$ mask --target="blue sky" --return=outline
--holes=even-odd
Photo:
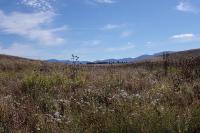
[[[199,26],[200,22],[200,0],[0,0],[0,53],[37,59],[49,59],[53,58],[58,59],[70,59],[72,54],[78,55],[81,60],[96,60],[110,58],[114,58],[135,57],[144,54],[152,54],[154,53],[168,50],[173,51],[177,51],[198,48],[200,48],[200,30]]]

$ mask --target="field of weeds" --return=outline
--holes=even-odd
[[[146,63],[123,65],[109,65],[105,66],[81,65],[72,65],[54,64],[38,62],[26,62],[18,61],[0,60],[0,133],[81,133],[196,133],[200,132],[200,59],[193,60],[175,64],[166,62]]]

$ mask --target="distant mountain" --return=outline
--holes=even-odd
[[[116,59],[112,59],[100,60],[92,62],[88,61],[81,61],[75,62],[78,64],[101,64],[118,63],[129,63],[134,62],[147,60],[156,61],[162,60],[162,57],[163,53],[167,53],[166,52],[170,54],[168,59],[177,60],[194,57],[200,57],[200,49],[190,49],[192,50],[180,51],[176,52],[168,51],[157,53],[156,53],[152,55],[142,55],[138,57],[134,58],[130,58]],[[40,60],[36,60],[25,58],[13,56],[0,54],[0,61],[4,60],[17,61],[24,62],[28,62],[32,61],[41,63],[44,61]],[[59,63],[72,64],[73,62],[69,60],[64,60],[48,59],[50,60],[45,60],[46,62]]]
[[[152,56],[161,56],[165,53],[171,54],[176,52],[172,51],[164,51],[162,52],[156,53]]]
[[[128,58],[116,59],[112,59],[98,60],[93,62],[87,61],[78,61],[75,63],[80,64],[102,64],[117,63],[128,63],[133,62],[146,60],[157,56],[162,56],[163,54],[164,53],[170,53],[170,54],[174,52],[171,51],[166,51],[166,52],[154,53],[156,54],[151,55],[147,55],[147,54],[139,56],[135,58]],[[73,62],[68,60],[63,60],[49,59],[51,60],[46,60],[46,61],[54,63],[59,63],[57,62],[62,63],[69,64],[73,64]]]
[[[69,60],[62,60],[52,59],[48,59],[50,60],[45,60],[45,61],[53,63],[62,63],[69,64],[73,64],[73,62]],[[77,61],[76,64],[85,64],[89,63],[89,61]]]
[[[95,63],[100,63],[104,62],[109,63],[128,63],[138,61],[140,61],[151,57],[153,55],[144,55],[134,58],[129,58],[115,59],[109,59],[97,61],[93,62]]]
[[[142,55],[138,57],[134,58],[135,59],[131,61],[140,61],[145,60],[152,57],[154,55],[148,55],[144,54],[146,55]]]
[[[48,59],[50,60],[46,60],[46,61],[54,63],[65,62],[66,62],[66,60],[62,60],[52,59]]]

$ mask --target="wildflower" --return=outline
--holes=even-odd
[[[125,92],[125,90],[121,90],[121,91],[120,95],[124,98],[128,96],[128,94],[129,93]]]
[[[55,119],[57,122],[61,122],[61,120],[62,119],[59,118]]]
[[[76,104],[81,105],[81,103],[80,102],[76,102]]]
[[[59,112],[55,112],[54,115],[55,118],[59,118],[60,117],[60,113]]]
[[[112,109],[108,109],[109,112],[114,112],[114,110]]]
[[[139,98],[140,100],[141,96],[138,92],[137,94],[133,94],[133,97],[138,98]]]
[[[158,104],[159,100],[160,99],[156,99],[152,101],[151,104],[155,105]]]
[[[104,107],[100,106],[99,105],[98,109],[102,109]]]
[[[85,102],[85,104],[90,105],[90,103],[89,102]]]
[[[164,107],[162,105],[161,110],[162,111],[164,111]]]

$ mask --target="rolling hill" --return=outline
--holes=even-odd
[[[87,61],[78,61],[75,63],[80,64],[104,64],[115,63],[113,64],[120,63],[128,63],[141,61],[154,60],[154,61],[158,60],[162,60],[163,53],[169,53],[169,58],[174,60],[178,60],[182,58],[187,58],[200,56],[200,49],[190,49],[192,50],[180,51],[176,52],[168,51],[156,53],[152,55],[148,55],[146,54],[139,56],[135,58],[128,58],[116,59],[112,59],[98,60],[93,62]],[[22,61],[38,61],[40,60],[35,60],[21,57],[6,55],[0,54],[0,60]],[[50,59],[48,60],[43,60],[46,62],[55,63],[59,63],[72,64],[73,62],[69,60],[64,60]]]

